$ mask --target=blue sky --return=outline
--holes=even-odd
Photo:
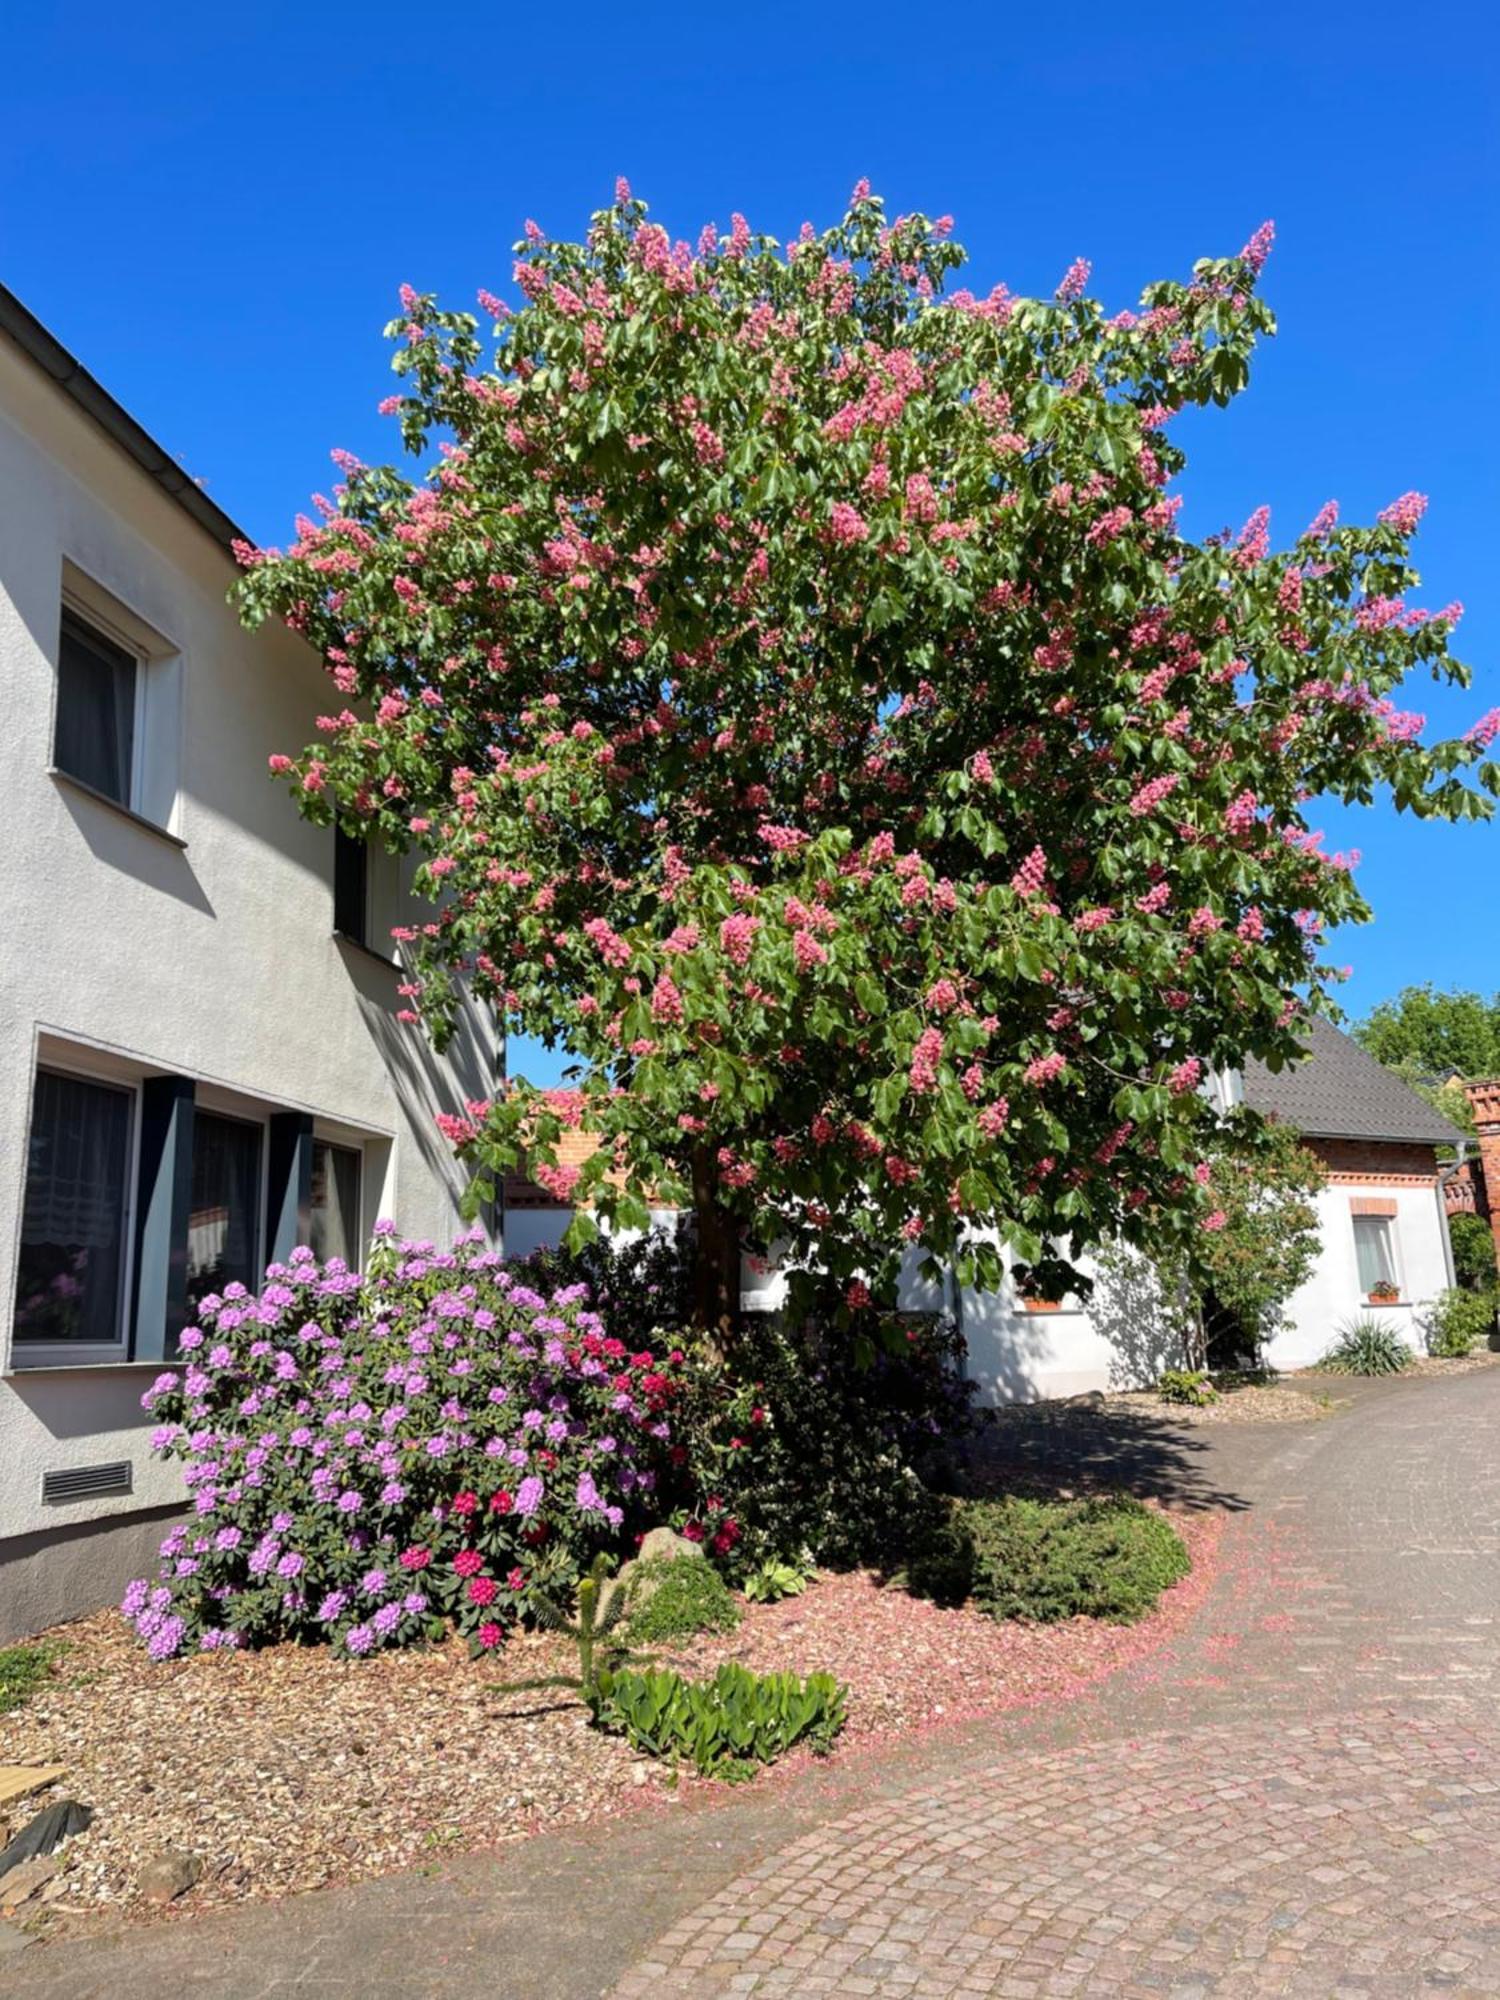
[[[20,8],[6,28],[9,73],[28,80],[0,123],[0,275],[255,538],[279,541],[310,489],[328,485],[330,446],[387,457],[395,446],[373,408],[389,386],[380,331],[403,279],[468,306],[481,283],[503,291],[522,219],[574,233],[623,171],[675,234],[738,210],[778,234],[835,216],[861,174],[899,208],[954,213],[975,289],[1051,290],[1075,255],[1094,260],[1094,290],[1114,307],[1133,303],[1143,283],[1237,248],[1267,215],[1279,231],[1264,283],[1282,323],[1239,404],[1184,424],[1188,529],[1236,526],[1262,501],[1288,537],[1331,495],[1355,518],[1413,487],[1433,500],[1418,541],[1426,602],[1465,601],[1459,651],[1477,670],[1467,697],[1413,687],[1409,701],[1446,734],[1500,701],[1500,565],[1496,565],[1500,204],[1495,15],[1485,4],[1266,6],[1236,14],[1102,5],[892,7],[595,5],[458,14],[367,4]],[[1411,980],[1500,988],[1500,828],[1426,826],[1381,809],[1327,815],[1331,847],[1358,845],[1376,921],[1344,941],[1355,1013]]]

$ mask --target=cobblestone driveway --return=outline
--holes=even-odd
[[[33,1952],[0,1968],[0,1991],[84,1999],[152,1987],[162,1995],[516,1996],[516,2000],[735,1996],[1152,1996],[1500,1995],[1500,1729],[1495,1720],[1500,1560],[1500,1370],[1362,1390],[1353,1408],[1323,1424],[1215,1433],[1196,1475],[1244,1504],[1228,1525],[1223,1571],[1199,1619],[1177,1645],[1073,1705],[966,1726],[794,1781],[761,1785],[726,1807],[680,1806],[633,1822],[267,1908]]]

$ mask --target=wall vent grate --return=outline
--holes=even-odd
[[[42,1501],[47,1504],[65,1504],[107,1495],[128,1494],[133,1491],[133,1467],[131,1461],[116,1461],[89,1466],[64,1468],[44,1472],[42,1476]]]

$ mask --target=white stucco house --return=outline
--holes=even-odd
[[[109,1600],[153,1555],[162,1519],[182,1502],[178,1472],[151,1459],[139,1395],[169,1359],[194,1298],[237,1277],[254,1286],[267,1260],[301,1243],[357,1261],[378,1215],[414,1236],[451,1241],[464,1177],[433,1124],[434,1113],[493,1088],[504,1054],[491,1029],[472,1019],[442,1060],[394,1017],[401,1003],[389,931],[412,912],[401,866],[306,820],[267,774],[267,755],[304,745],[328,694],[319,658],[285,628],[244,632],[228,602],[236,527],[11,295],[0,289],[0,682],[6,690],[7,747],[0,904],[0,1641]]]
[[[1306,1367],[1327,1353],[1343,1323],[1365,1312],[1389,1322],[1413,1350],[1420,1350],[1422,1312],[1455,1280],[1437,1149],[1458,1144],[1462,1135],[1401,1080],[1331,1023],[1315,1019],[1308,1028],[1309,1056],[1278,1075],[1257,1064],[1223,1081],[1226,1102],[1240,1102],[1297,1130],[1325,1170],[1326,1182],[1317,1199],[1322,1236],[1314,1273],[1286,1304],[1283,1323],[1262,1348],[1263,1358],[1278,1371]],[[987,1296],[964,1293],[958,1302],[972,1374],[985,1404],[1148,1385],[1167,1366],[1182,1365],[1186,1357],[1166,1330],[1151,1281],[1139,1265],[1102,1276],[1089,1264],[1097,1285],[1087,1304],[1073,1297],[1043,1307],[1029,1306],[1010,1287]]]

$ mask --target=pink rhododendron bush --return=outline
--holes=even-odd
[[[365,1277],[301,1251],[270,1271],[257,1299],[235,1285],[201,1303],[198,1324],[183,1333],[184,1367],[162,1375],[143,1400],[157,1420],[153,1447],[183,1463],[194,1518],[167,1535],[158,1579],[131,1584],[123,1606],[154,1657],[293,1639],[327,1640],[356,1655],[434,1635],[450,1624],[486,1650],[542,1601],[569,1602],[578,1573],[600,1547],[630,1548],[637,1530],[660,1516],[655,1490],[672,1448],[671,1409],[681,1387],[683,1353],[632,1352],[607,1335],[577,1284],[543,1296],[472,1237],[445,1254],[385,1235],[378,1239]]]
[[[1333,1005],[1327,935],[1368,915],[1347,854],[1325,853],[1313,816],[1320,797],[1458,819],[1488,813],[1500,709],[1442,743],[1397,698],[1414,671],[1466,685],[1449,645],[1462,608],[1424,606],[1410,550],[1426,501],[1408,492],[1366,524],[1343,523],[1333,502],[1279,543],[1251,495],[1240,531],[1186,536],[1180,413],[1239,395],[1273,314],[1258,292],[1272,231],[1108,311],[1076,263],[1049,299],[953,288],[964,258],[944,218],[895,217],[861,183],[842,221],[784,244],[734,223],[675,243],[624,185],[577,242],[526,227],[506,299],[480,292],[481,319],[404,288],[389,410],[417,464],[410,475],[337,455],[343,479],[284,552],[245,550],[244,615],[285,618],[324,655],[337,693],[312,749],[272,760],[309,814],[417,853],[433,917],[407,933],[409,1018],[443,1037],[462,989],[576,1061],[577,1090],[554,1096],[518,1082],[446,1121],[484,1200],[516,1161],[578,1210],[575,1243],[603,1219],[642,1227],[650,1204],[695,1210],[697,1322],[733,1329],[743,1246],[778,1247],[854,1354],[872,1345],[908,1247],[982,1285],[999,1283],[1006,1244],[1041,1296],[1061,1296],[1078,1250],[1105,1237],[1188,1247],[1223,1222],[1208,1160],[1216,1115],[1200,1085],[1215,1067],[1295,1058],[1306,1014]],[[565,1124],[603,1139],[585,1165],[558,1162]]]

